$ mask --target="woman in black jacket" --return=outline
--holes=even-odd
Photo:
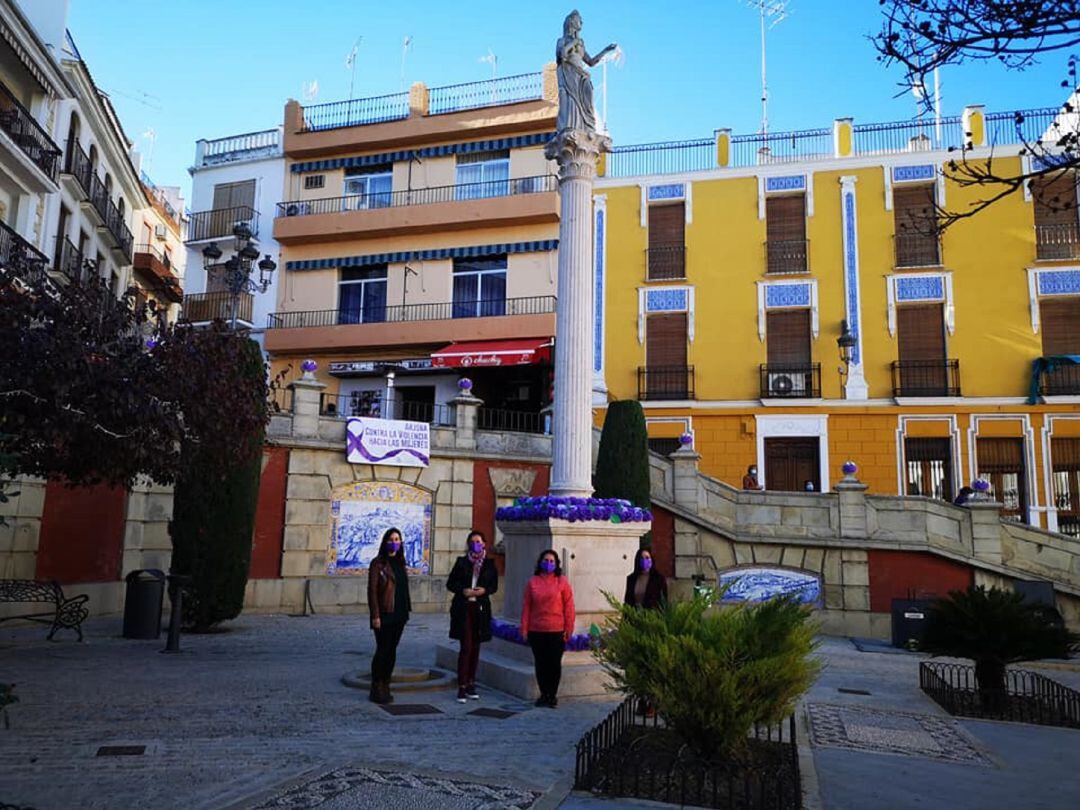
[[[456,560],[447,582],[447,589],[454,593],[450,611],[450,638],[460,640],[458,667],[458,703],[465,703],[467,699],[479,700],[475,682],[479,656],[480,644],[491,639],[491,608],[490,595],[498,590],[498,575],[494,562],[486,557],[486,545],[484,536],[480,531],[472,530],[467,537],[467,553]]]
[[[624,601],[627,605],[649,609],[657,608],[667,600],[667,586],[665,577],[654,568],[651,551],[647,549],[639,549],[635,557],[633,573],[628,574]]]

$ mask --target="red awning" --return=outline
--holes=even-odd
[[[526,339],[458,342],[432,353],[431,357],[433,368],[477,367],[491,367],[534,364],[550,361],[551,338],[528,338]]]

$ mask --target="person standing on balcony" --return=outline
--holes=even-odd
[[[467,699],[479,700],[475,682],[481,643],[489,641],[492,636],[490,595],[498,590],[498,575],[494,562],[486,557],[486,543],[483,533],[473,529],[468,535],[466,543],[467,553],[457,558],[445,587],[454,594],[450,609],[450,638],[460,641],[458,664],[458,703],[465,703]]]
[[[376,647],[371,666],[371,684],[370,701],[381,704],[393,703],[393,698],[389,687],[396,661],[396,651],[411,610],[411,603],[403,550],[402,533],[396,528],[389,528],[383,535],[379,551],[369,567],[368,584],[368,603],[371,626],[375,635]]]
[[[575,617],[573,593],[569,582],[563,575],[558,556],[554,550],[548,549],[540,554],[534,573],[525,587],[520,628],[521,635],[526,638],[533,652],[536,678],[540,693],[535,705],[539,707],[555,708],[557,704],[557,693],[561,677],[561,664],[565,645],[573,632]]]

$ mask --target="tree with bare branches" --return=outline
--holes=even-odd
[[[977,61],[996,61],[1009,70],[1023,70],[1048,54],[1061,54],[1066,63],[1066,78],[1060,83],[1067,98],[1050,125],[1035,138],[1024,136],[1025,115],[1018,112],[1014,120],[1022,167],[1018,172],[1010,160],[1005,167],[991,144],[990,156],[974,154],[969,134],[943,169],[947,177],[961,187],[979,187],[982,191],[977,200],[962,210],[939,210],[941,228],[973,215],[1027,187],[1045,209],[1059,212],[1076,210],[1076,171],[1080,166],[1080,95],[1077,56],[1067,52],[1080,46],[1080,0],[880,0],[884,17],[881,30],[873,39],[881,61],[888,65],[900,65],[905,75],[903,86],[918,91],[929,109],[934,102],[924,89],[937,68]]]

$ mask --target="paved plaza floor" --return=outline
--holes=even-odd
[[[50,644],[39,627],[0,629],[0,682],[14,682],[20,702],[9,709],[10,729],[0,728],[0,805],[34,808],[464,808],[614,808],[651,805],[570,794],[576,740],[615,706],[616,697],[561,701],[558,710],[537,709],[510,696],[482,690],[482,701],[459,706],[451,689],[397,694],[397,704],[424,704],[430,713],[395,716],[368,702],[364,693],[341,684],[341,675],[365,667],[373,647],[365,616],[244,616],[226,633],[184,637],[181,655],[160,655],[163,642],[122,640],[119,620],[89,621],[84,644],[66,636]],[[917,689],[918,657],[829,637],[820,648],[827,667],[801,707],[808,807],[845,808],[1080,807],[1080,731],[951,719]],[[432,666],[435,644],[447,636],[444,616],[416,615],[406,631],[398,659],[401,666]],[[1075,687],[1080,685],[1080,671],[1065,669],[1046,673]]]

